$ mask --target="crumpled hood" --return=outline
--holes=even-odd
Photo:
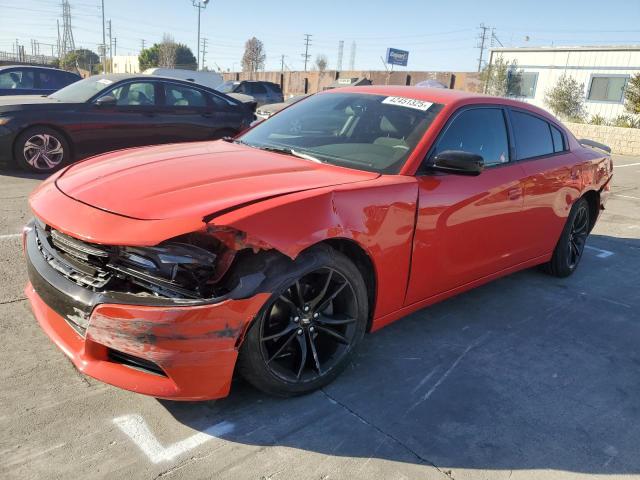
[[[72,166],[56,180],[57,187],[69,197],[96,208],[128,217],[147,220],[209,215],[259,200],[304,190],[375,179],[379,174],[354,170],[318,163],[279,153],[268,152],[237,144],[217,141],[145,147],[114,152],[96,157]]]

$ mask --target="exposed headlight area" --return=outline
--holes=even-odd
[[[110,291],[124,293],[181,299],[208,299],[222,293],[216,289],[214,282],[219,276],[217,258],[224,253],[225,247],[216,238],[195,233],[176,238],[153,247],[110,246],[94,244],[79,240],[42,224],[36,224],[34,228],[36,233],[38,248],[50,266],[67,278],[82,286],[98,292]]]

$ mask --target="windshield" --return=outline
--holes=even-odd
[[[311,157],[323,162],[361,170],[383,173],[397,173],[442,108],[443,105],[400,97],[367,94],[337,93],[315,95],[286,109],[259,124],[239,138],[239,142],[258,148],[270,150],[291,151]]]
[[[52,94],[48,97],[58,100],[62,102],[79,103],[85,102],[99,92],[112,85],[114,81],[102,76],[94,76],[71,84]]]
[[[221,92],[224,93],[232,93],[234,88],[235,87],[237,83],[233,81],[227,81],[216,87],[216,90]]]

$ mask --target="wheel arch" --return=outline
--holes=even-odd
[[[589,190],[583,193],[580,198],[584,198],[587,202],[589,206],[589,233],[595,225],[597,219],[600,206],[600,193],[595,190]]]

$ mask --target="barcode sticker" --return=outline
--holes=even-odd
[[[406,107],[415,109],[423,111],[427,111],[434,103],[403,97],[391,96],[386,98],[382,102],[383,104],[387,104]]]

